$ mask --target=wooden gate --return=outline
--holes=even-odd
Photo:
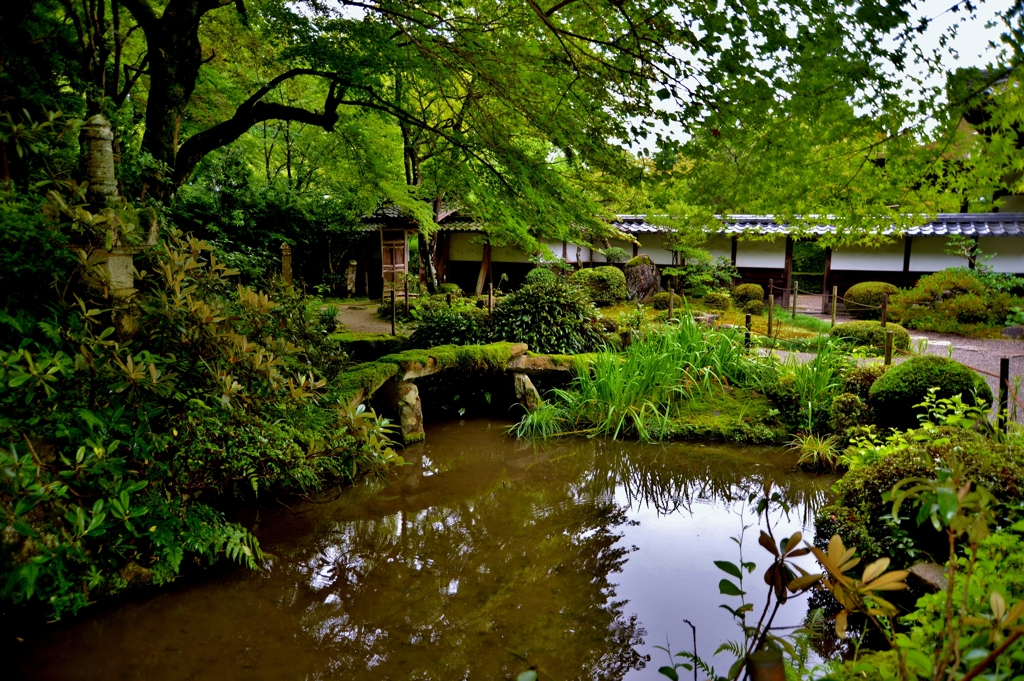
[[[408,253],[407,232],[403,230],[381,230],[382,263],[383,291],[385,296],[392,290],[401,289],[404,281],[404,276],[408,271]]]

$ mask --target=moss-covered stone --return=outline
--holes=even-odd
[[[388,380],[400,372],[400,365],[392,363],[378,361],[362,364],[350,371],[344,372],[338,377],[337,392],[340,404],[345,405],[355,404],[364,400],[378,389]]]
[[[389,334],[344,332],[330,335],[330,339],[338,344],[339,348],[345,352],[355,361],[363,362],[376,360],[385,355],[401,352],[408,346],[408,336],[393,336]]]

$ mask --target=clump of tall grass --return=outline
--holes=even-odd
[[[759,371],[758,360],[745,355],[741,335],[735,331],[713,332],[701,327],[688,316],[660,332],[642,335],[622,353],[600,352],[577,366],[575,379],[567,390],[552,390],[544,406],[526,417],[513,430],[518,436],[549,437],[555,434],[586,434],[612,437],[635,436],[642,440],[657,439],[681,405],[710,396],[719,386],[743,384],[750,375]]]

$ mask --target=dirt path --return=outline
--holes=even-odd
[[[391,334],[391,320],[385,321],[376,316],[377,302],[371,302],[346,305],[340,307],[339,321],[348,331],[358,333],[378,333]],[[400,327],[397,333],[402,334],[406,333]]]

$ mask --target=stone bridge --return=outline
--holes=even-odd
[[[415,379],[449,370],[466,371],[496,371],[509,374],[514,383],[515,394],[518,401],[531,411],[541,400],[530,376],[563,375],[571,371],[578,356],[554,355],[541,355],[529,353],[527,344],[502,342],[487,345],[465,346],[442,346],[426,350],[409,350],[384,356],[375,361],[362,364],[341,376],[343,405],[355,406],[373,397],[383,401],[383,406],[396,416],[403,440],[407,444],[424,440],[422,407]]]

